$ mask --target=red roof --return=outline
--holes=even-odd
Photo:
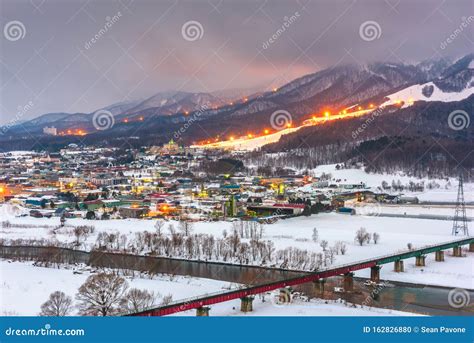
[[[153,198],[165,198],[171,196],[171,194],[167,193],[155,193],[148,195]]]

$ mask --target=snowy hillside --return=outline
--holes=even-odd
[[[392,94],[388,95],[389,99],[380,106],[394,105],[403,102],[403,108],[413,105],[414,102],[419,101],[423,101],[430,102],[434,101],[449,102],[459,101],[467,98],[474,93],[474,87],[466,88],[460,92],[445,92],[440,89],[432,82],[414,85]]]

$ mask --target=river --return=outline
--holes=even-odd
[[[155,274],[170,274],[212,279],[248,285],[258,285],[268,282],[281,280],[305,274],[301,272],[248,266],[243,266],[220,263],[182,260],[159,257],[141,256],[101,252],[87,252],[64,248],[55,248],[28,246],[0,246],[0,257],[11,259],[23,259],[53,263],[86,264],[95,267],[101,267],[142,271]],[[451,288],[435,286],[410,284],[406,283],[382,280],[378,287],[374,288],[365,285],[366,279],[354,278],[354,287],[352,292],[338,292],[338,288],[342,287],[342,277],[333,277],[326,280],[323,288],[316,287],[312,282],[295,287],[295,291],[310,297],[317,297],[325,299],[335,299],[342,298],[349,302],[370,306],[430,315],[474,315],[474,303],[458,309],[450,306],[448,299]],[[474,290],[467,290],[470,298],[474,300]]]

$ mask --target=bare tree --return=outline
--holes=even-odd
[[[345,255],[347,251],[347,245],[344,243],[342,241],[339,247],[340,251],[342,255]]]
[[[41,309],[40,316],[67,316],[72,310],[72,297],[68,296],[63,292],[59,291],[54,291],[56,292],[51,293],[48,300],[41,305]]]
[[[368,240],[366,239],[370,239],[370,235],[366,230],[365,228],[361,227],[356,233],[355,240],[361,246]]]
[[[162,235],[162,231],[165,225],[165,222],[162,220],[157,220],[154,226],[156,230],[156,233],[160,236]]]
[[[120,304],[124,311],[129,312],[136,312],[141,311],[154,305],[156,300],[158,296],[153,293],[146,290],[141,290],[136,288],[132,288],[127,292],[126,296],[121,299]]]
[[[407,246],[408,250],[413,250],[413,244],[411,243],[407,243]]]
[[[317,228],[313,228],[312,239],[314,242],[318,242],[319,238],[319,236]]]
[[[166,305],[170,304],[173,300],[173,298],[171,294],[167,294],[169,295],[164,296],[162,299],[161,305]]]
[[[379,234],[376,232],[374,232],[372,236],[372,238],[374,242],[374,244],[377,244],[379,242],[380,238],[380,234]]]
[[[95,230],[95,226],[81,225],[79,226],[74,227],[73,231],[75,238],[76,236],[76,241],[75,243],[77,246],[81,244],[81,242],[86,240],[88,236],[94,232]]]
[[[326,252],[327,245],[328,247],[328,241],[326,240],[322,240],[320,243],[320,245],[324,252],[325,250]]]
[[[76,298],[79,302],[78,307],[81,315],[96,316],[105,316],[112,315],[117,312],[118,304],[125,293],[128,287],[126,280],[120,276],[110,273],[102,273],[89,276],[85,283],[79,288]]]
[[[184,236],[188,236],[192,233],[193,229],[193,224],[191,221],[184,219],[179,221],[179,228],[184,235]]]

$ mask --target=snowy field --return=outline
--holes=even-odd
[[[336,164],[330,165],[322,165],[312,169],[312,175],[320,176],[322,173],[331,174],[333,180],[340,180],[344,183],[356,183],[364,182],[366,186],[374,190],[381,185],[383,181],[387,182],[390,187],[392,181],[400,181],[402,185],[408,185],[410,181],[416,183],[420,183],[424,181],[425,186],[431,182],[438,184],[439,188],[428,189],[426,186],[424,192],[411,192],[405,189],[402,193],[411,196],[416,196],[421,201],[448,202],[456,202],[458,187],[458,182],[455,178],[443,179],[432,179],[424,178],[422,179],[406,175],[405,173],[391,174],[369,173],[365,172],[363,168],[359,169],[352,168],[336,170]],[[466,202],[474,202],[474,183],[464,183],[464,196]]]
[[[1,277],[0,290],[0,301],[1,315],[11,315],[34,316],[39,313],[41,304],[46,301],[50,293],[56,290],[61,290],[74,299],[74,295],[81,284],[85,281],[89,274],[73,274],[72,270],[37,267],[31,265],[31,263],[15,262],[10,263],[4,260],[0,260],[0,273]],[[271,301],[271,297],[275,297],[277,293],[267,294],[263,303],[259,296],[254,301],[254,312],[246,313],[240,312],[240,299],[212,306],[210,316],[237,316],[241,315],[254,316],[358,316],[391,315],[396,316],[413,314],[397,311],[374,308],[354,308],[338,302],[330,302],[326,304],[323,300],[314,299],[309,302],[305,302],[298,300],[288,305],[279,305]],[[172,294],[174,299],[182,299],[210,292],[222,291],[229,288],[230,283],[200,278],[162,276],[153,280],[136,278],[127,280],[130,287],[145,289],[164,295]],[[182,316],[195,316],[195,310],[175,314]]]
[[[307,217],[300,217],[284,220],[265,226],[263,239],[273,241],[276,250],[294,247],[314,252],[322,252],[320,242],[325,239],[331,247],[340,240],[347,245],[347,253],[343,255],[336,255],[334,265],[338,265],[406,250],[409,242],[415,248],[453,240],[450,221],[403,218],[395,218],[337,214],[338,213],[324,213]],[[467,257],[461,258],[450,257],[452,251],[446,251],[446,263],[432,263],[432,255],[428,256],[427,265],[422,273],[420,268],[411,267],[415,260],[406,261],[406,273],[391,273],[393,266],[387,265],[382,269],[381,277],[389,280],[418,282],[427,284],[474,289],[473,253],[464,252]],[[140,220],[128,219],[124,220],[92,221],[81,219],[67,219],[67,225],[95,225],[95,233],[89,236],[81,248],[87,250],[93,245],[99,232],[103,231],[111,233],[116,232],[132,237],[135,232],[147,231],[154,232],[155,220]],[[25,239],[54,238],[62,242],[74,242],[73,234],[61,233],[52,236],[50,228],[0,228],[1,238],[12,239],[21,238]],[[232,222],[198,222],[194,224],[193,232],[211,234],[220,238],[224,229],[231,233]],[[51,218],[11,217],[10,222],[18,224],[30,224],[50,226],[59,225],[59,218]],[[354,241],[356,231],[363,226],[370,233],[376,232],[381,236],[378,244],[371,243],[360,246]],[[318,229],[319,241],[314,243],[312,236],[314,227]],[[362,271],[357,274],[364,275],[367,271]],[[471,221],[468,226],[473,230]]]
[[[72,269],[61,269],[37,267],[27,262],[8,262],[0,259],[0,273],[1,277],[0,290],[0,301],[1,315],[37,315],[40,311],[40,307],[48,298],[50,293],[60,290],[73,298],[90,273],[74,274]],[[180,276],[170,276],[164,275],[153,279],[133,278],[126,277],[130,288],[146,289],[162,296],[172,295],[175,300],[201,295],[205,293],[223,291],[231,286],[235,287],[235,284],[215,280]]]
[[[352,203],[346,202],[346,206],[356,208],[356,215],[369,215],[371,214],[376,216],[380,214],[415,215],[424,215],[445,216],[451,218],[454,216],[455,210],[455,206],[451,205],[425,205],[421,204],[405,205],[380,204],[362,203]],[[467,218],[473,220],[474,218],[474,206],[470,205],[466,207],[466,214]]]

